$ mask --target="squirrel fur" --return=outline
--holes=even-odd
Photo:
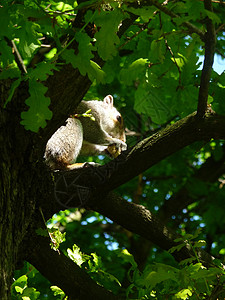
[[[76,114],[83,114],[91,109],[91,115],[95,118],[94,122],[90,117],[71,117],[66,120],[66,125],[60,127],[52,136],[47,143],[44,156],[47,164],[53,169],[70,169],[82,167],[86,164],[74,164],[79,154],[80,155],[89,156],[102,154],[106,154],[112,157],[116,157],[127,148],[123,120],[122,116],[113,105],[113,97],[109,95],[104,98],[103,101],[94,100],[88,101],[81,101],[76,110]]]

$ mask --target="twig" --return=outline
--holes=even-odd
[[[221,24],[216,30],[216,34],[220,31],[225,27],[225,23]]]
[[[148,22],[144,24],[138,32],[134,33],[134,35],[129,38],[126,39],[128,40],[124,42],[118,49],[119,50],[122,48],[134,38],[146,29],[151,21],[152,21],[152,18],[150,18]],[[159,11],[155,11],[153,14],[154,17],[158,12]]]
[[[10,41],[15,53],[15,58],[16,62],[18,65],[18,66],[22,73],[27,73],[26,67],[20,54],[18,50],[14,41],[12,40]]]
[[[134,38],[140,34],[140,33],[146,29],[149,22],[148,23],[144,25],[141,29],[133,34],[133,36],[129,37],[127,37],[127,39],[123,44],[118,47],[118,50],[122,50],[120,49],[122,48],[127,44]]]
[[[216,41],[216,37],[215,28],[211,19],[207,17],[206,20],[206,24],[207,32],[206,32],[204,41],[205,43],[205,55],[202,73],[201,76],[200,87],[199,91],[198,102],[197,115],[201,117],[204,116],[205,113],[207,109],[208,92],[209,88],[210,80],[211,73],[214,60],[215,49]],[[204,5],[206,10],[213,11],[211,0],[205,0]]]
[[[223,0],[213,0],[210,2],[220,4],[222,5],[225,5],[225,1],[224,3]],[[205,0],[199,0],[199,1],[203,2]]]
[[[216,49],[216,53],[218,54],[225,59],[225,55],[217,48]]]
[[[168,43],[168,42],[165,38],[165,44],[171,55],[173,59],[173,61],[176,66],[178,70],[179,76],[179,84],[178,89],[181,85],[181,70],[177,63],[176,59],[172,50]]]
[[[46,9],[45,11],[49,14],[52,15],[60,16],[61,15],[75,16],[78,14],[70,13],[75,10],[73,9],[69,10],[62,12],[64,11],[50,11]]]
[[[165,5],[161,4],[155,0],[149,0],[147,1],[148,5],[151,4],[158,8],[161,11],[168,15],[172,18],[176,18],[180,19],[180,16],[176,14],[166,7]],[[191,33],[195,33],[199,35],[202,40],[204,40],[205,35],[203,31],[202,31],[197,27],[192,24],[193,23],[187,22],[183,22],[182,25],[188,28],[190,32]]]

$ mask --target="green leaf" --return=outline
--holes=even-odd
[[[109,12],[105,11],[101,11],[100,15],[97,16],[95,20],[96,25],[101,27],[99,31],[95,34],[96,41],[95,45],[97,48],[99,54],[103,60],[108,60],[113,58],[113,56],[117,54],[117,46],[120,42],[120,40],[116,33],[118,31],[118,27],[121,21],[124,17],[120,9],[114,9],[113,11]]]
[[[58,69],[55,65],[55,64],[49,61],[50,62],[45,62],[45,61],[36,65],[34,69],[28,69],[28,77],[31,79],[37,80],[46,81],[49,76],[49,75],[53,75],[53,70],[58,70]]]
[[[184,66],[187,60],[186,59],[182,54],[178,53],[177,55],[180,57],[176,58],[171,57],[171,60],[178,66],[181,71]]]
[[[170,115],[170,110],[169,108],[163,100],[163,96],[161,93],[160,89],[152,87],[150,84],[140,84],[136,92],[135,93],[135,100],[134,109],[140,114],[145,114],[151,117],[152,121],[156,123],[157,124],[161,124],[167,121]]]
[[[8,102],[10,102],[13,96],[16,89],[20,84],[21,82],[21,78],[18,79],[12,83],[9,94],[9,96],[5,102],[4,104],[4,108],[6,108]]]
[[[105,74],[105,73],[96,62],[95,62],[90,59],[94,57],[92,51],[96,50],[95,49],[91,43],[91,38],[85,33],[79,32],[75,34],[76,40],[79,44],[78,46],[79,52],[76,56],[74,52],[72,49],[66,49],[62,52],[62,56],[66,61],[67,63],[71,63],[74,68],[78,68],[80,73],[85,77],[86,73],[92,82],[95,78],[98,82],[104,82]]]
[[[106,278],[108,278],[111,282],[115,282],[121,287],[122,286],[119,280],[113,275],[109,273],[102,270],[101,269],[101,273],[103,273]]]
[[[21,55],[23,59],[28,58],[26,57],[31,57],[33,53],[36,49],[40,47],[41,43],[38,39],[43,35],[37,31],[41,28],[40,27],[39,25],[34,23],[35,22],[30,22],[26,20],[23,20],[20,24],[21,28],[18,29],[16,33],[17,37],[19,40],[18,48]]]
[[[78,32],[75,36],[76,40],[78,43],[78,48],[79,52],[76,56],[74,52],[72,49],[67,49],[62,52],[62,56],[66,61],[67,63],[71,63],[74,68],[78,68],[81,74],[81,75],[85,76],[91,68],[90,59],[93,58],[93,53],[91,52],[95,49],[91,43],[91,39],[86,33]]]
[[[51,19],[46,17],[46,13],[45,11],[40,9],[40,6],[38,9],[38,7],[35,2],[36,1],[27,1],[27,3],[19,4],[17,4],[17,12],[22,18],[20,22],[27,21],[31,20],[30,19],[47,23],[51,23]]]
[[[222,23],[221,20],[216,13],[212,12],[208,10],[206,10],[204,11],[207,16],[211,19],[213,23],[218,25]]]
[[[223,249],[220,249],[219,254],[221,255],[225,255],[225,248],[221,248]]]
[[[176,105],[176,110],[179,115],[184,116],[194,111],[196,108],[198,96],[198,89],[194,86],[190,84],[190,85],[185,86],[178,90],[175,96],[176,96],[177,101],[179,101],[179,105]]]
[[[21,287],[25,287],[27,283],[27,277],[28,276],[24,275],[20,277],[13,283],[16,285],[20,286]]]
[[[14,55],[13,57],[11,46],[10,48],[5,40],[0,40],[0,65],[2,68],[6,68],[11,64],[12,64],[14,60]],[[1,8],[0,10],[1,12]]]
[[[10,8],[8,5],[7,1],[5,1],[4,6],[1,6],[0,9],[0,15],[1,25],[0,36],[5,36],[12,40],[13,31],[14,31],[13,25],[14,17]]]
[[[28,279],[26,275],[23,275],[21,276],[15,281],[13,283],[11,287],[11,289],[14,296],[16,291],[17,294],[18,293],[22,294],[24,289],[27,287],[27,279]]]
[[[192,22],[198,19],[202,19],[202,14],[204,10],[204,7],[203,2],[194,0],[185,0],[188,10],[188,12],[191,12],[191,16],[190,20],[192,20]]]
[[[196,264],[192,264],[187,267],[186,268],[188,272],[188,273],[192,274],[196,274],[202,267],[202,263],[194,263]]]
[[[141,278],[137,280],[137,284],[142,284],[140,285],[145,286],[148,288],[153,289],[157,284],[170,279],[176,281],[177,279],[176,273],[179,271],[175,268],[167,265],[161,264],[156,264],[156,266],[153,271],[148,272],[148,269],[146,270]]]
[[[189,289],[182,289],[182,290],[175,294],[175,296],[176,298],[185,300],[189,298],[189,296],[192,296],[192,291]]]
[[[191,276],[192,279],[195,280],[201,279],[201,280],[205,278],[210,279],[215,279],[216,281],[217,276],[221,274],[223,274],[223,270],[222,270],[218,268],[213,268],[205,269],[207,268],[202,268],[192,273]]]
[[[0,79],[6,79],[11,78],[11,79],[20,77],[21,75],[20,70],[14,66],[7,68],[1,71],[0,74]]]
[[[78,266],[80,266],[86,261],[91,258],[89,257],[91,256],[86,255],[81,252],[79,247],[75,244],[74,243],[72,250],[69,248],[67,250],[68,255],[72,261],[73,260]]]
[[[48,232],[47,228],[45,228],[47,229],[39,228],[35,230],[37,234],[41,236],[46,237],[49,235]]]
[[[180,251],[182,248],[186,246],[186,244],[184,243],[182,243],[178,245],[173,247],[168,250],[169,253],[172,253],[176,251]]]
[[[98,257],[96,253],[91,253],[92,257],[93,257],[93,261],[96,267],[99,267],[97,268],[101,267],[102,262],[101,261],[100,257]]]
[[[124,261],[128,262],[135,268],[137,268],[137,264],[134,259],[133,255],[129,253],[127,249],[122,250],[119,254],[119,256],[123,258],[124,260]]]
[[[157,40],[153,40],[151,44],[150,61],[155,63],[156,62],[164,63],[163,62],[165,58],[166,48],[165,42],[163,38],[159,37]],[[157,34],[158,35],[160,35],[161,34],[161,30],[159,31],[158,29]]]
[[[90,80],[94,81],[92,80],[96,79],[97,83],[103,83],[105,82],[105,78],[106,74],[105,73],[97,63],[91,60],[90,63],[91,65],[91,69],[88,70],[88,75],[90,79]]]
[[[63,233],[62,234],[58,228],[51,227],[53,228],[48,228],[49,236],[50,234],[51,241],[50,245],[53,250],[57,251],[61,243],[65,241],[66,232]]]
[[[194,248],[200,248],[206,246],[206,241],[202,240],[198,240],[200,241],[194,243]]]
[[[183,260],[178,263],[181,265],[187,265],[191,263],[197,259],[194,257],[190,257],[192,258],[188,258]]]
[[[19,287],[20,286],[15,286],[15,291],[18,293],[22,294],[23,292],[23,288]]]
[[[28,287],[26,288],[25,288],[22,294],[22,299],[25,300],[29,299],[30,300],[34,300],[38,299],[38,298],[40,294],[41,293],[34,288],[32,287]]]
[[[139,75],[143,76],[144,75],[145,75],[146,66],[148,62],[148,59],[147,59],[140,58],[136,60],[126,69],[122,69],[120,73],[120,80],[127,85],[131,85],[133,81],[138,79]]]
[[[42,84],[34,80],[30,80],[29,83],[29,89],[30,97],[24,102],[30,107],[28,111],[24,112],[21,113],[21,117],[22,119],[21,124],[24,125],[24,126],[26,130],[30,130],[34,132],[38,132],[39,128],[44,128],[46,125],[46,120],[50,120],[52,117],[52,113],[49,109],[48,107],[50,104],[50,98],[44,96],[47,90],[47,88]]]
[[[53,291],[54,295],[55,296],[61,297],[58,299],[65,299],[65,294],[59,287],[55,286],[51,286],[50,289]]]
[[[144,22],[148,22],[149,20],[150,19],[154,17],[154,12],[156,12],[156,8],[153,6],[148,6],[140,8],[127,7],[126,10],[127,11],[132,13],[141,17]]]

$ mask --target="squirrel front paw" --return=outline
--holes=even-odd
[[[112,158],[115,158],[121,154],[121,152],[127,149],[127,147],[126,143],[125,143],[121,141],[120,142],[122,143],[117,143],[109,145],[106,150]]]

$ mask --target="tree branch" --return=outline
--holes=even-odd
[[[219,139],[225,139],[225,117],[212,114],[207,115],[204,120],[198,118],[195,112],[194,113],[166,128],[140,142],[128,152],[125,153],[106,165],[99,168],[99,172],[102,172],[102,176],[104,177],[104,182],[102,186],[106,192],[107,191],[114,189],[128,181],[134,177],[148,169],[166,157],[191,144],[197,141],[207,141],[212,138]]]
[[[212,138],[217,139],[225,139],[225,117],[209,113],[204,119],[200,118],[194,113],[166,128],[138,143],[135,147],[121,155],[117,158],[105,165],[97,167],[92,167],[69,171],[56,174],[55,195],[59,204],[58,209],[61,209],[63,205],[72,207],[76,207],[87,203],[91,197],[100,194],[105,194],[130,180],[159,162],[163,159],[188,145],[198,141],[207,141]],[[56,212],[54,210],[52,214]]]
[[[210,79],[214,58],[215,49],[216,43],[216,37],[215,28],[212,21],[208,16],[206,19],[206,24],[207,32],[206,32],[204,40],[205,44],[205,56],[203,65],[203,69],[201,74],[200,89],[199,88],[198,105],[197,112],[198,116],[203,117],[207,109],[208,93],[210,83]],[[204,3],[205,9],[211,12],[213,11],[211,0],[205,0]]]
[[[129,202],[111,192],[104,198],[100,197],[94,199],[90,204],[90,208],[106,216],[118,224],[119,224],[130,231],[139,235],[145,238],[161,248],[161,249],[168,250],[174,246],[177,246],[177,243],[173,241],[179,236],[166,226],[153,214],[143,206]],[[193,252],[188,246],[183,248],[178,252],[176,251],[172,254],[178,262],[187,258],[193,257]],[[198,253],[199,258],[205,266],[211,265],[213,258],[209,254],[204,251],[200,250]]]
[[[192,203],[199,200],[191,195],[186,183],[183,187],[170,198],[164,202],[157,213],[157,217],[166,224],[168,220],[172,215],[176,215],[182,213],[182,209],[185,208]],[[208,158],[207,160],[195,174],[191,178],[193,181],[197,179],[206,182],[215,182],[225,171],[225,167],[224,163],[225,159],[225,152],[223,156],[219,161],[215,161],[213,157]],[[148,257],[150,249],[153,247],[153,243],[146,239],[141,237],[137,240],[133,240],[131,249],[130,250],[134,256],[135,260],[138,264],[139,268],[142,270],[144,267]],[[172,228],[177,228],[178,224],[177,222],[171,223]],[[159,181],[164,179],[159,177]],[[151,199],[148,200],[151,201]]]
[[[106,196],[108,192],[136,176],[160,161],[167,156],[196,141],[203,140],[209,140],[212,138],[221,138],[225,139],[225,118],[214,114],[207,114],[205,119],[200,118],[194,113],[139,143],[121,159],[121,157],[104,166],[96,168],[86,168],[82,170],[63,173],[58,173],[58,179],[56,180],[55,193],[58,204],[58,208],[73,207],[81,205],[103,214],[127,229],[140,235],[153,242],[157,245],[166,250],[175,245],[174,240],[177,237],[167,228],[150,212],[142,206],[130,203],[112,194]],[[188,249],[175,254],[178,261],[191,255]],[[209,256],[205,260],[209,262]],[[204,252],[199,254],[206,255]]]

